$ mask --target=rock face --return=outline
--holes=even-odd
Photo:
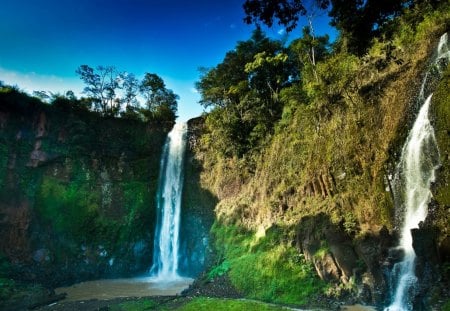
[[[386,283],[382,269],[382,265],[388,253],[388,249],[394,245],[394,239],[385,227],[373,234],[369,233],[356,239],[345,232],[344,227],[333,223],[327,215],[322,213],[315,216],[304,217],[297,226],[296,247],[304,254],[306,259],[312,262],[320,278],[329,282],[348,284],[352,282],[359,287],[359,299],[368,304],[379,304],[383,302],[386,291]]]
[[[159,171],[159,158],[164,141],[171,124],[154,126],[131,120],[105,118],[82,109],[73,108],[61,101],[49,106],[13,90],[0,95],[0,236],[0,255],[7,258],[12,265],[12,277],[24,280],[40,281],[49,285],[59,285],[89,278],[131,274],[145,271],[151,263],[155,213],[154,199]]]
[[[181,222],[180,235],[182,259],[180,263],[181,274],[193,277],[198,276],[205,268],[211,264],[212,256],[212,251],[210,248],[210,236],[209,232],[214,220],[214,208],[218,201],[216,197],[201,186],[200,175],[202,168],[195,156],[194,151],[202,129],[203,123],[201,118],[188,120],[188,143],[185,156],[184,183],[182,202]]]

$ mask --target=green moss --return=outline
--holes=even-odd
[[[0,302],[10,298],[13,294],[16,288],[16,284],[13,280],[5,278],[0,278]]]
[[[450,300],[448,301],[443,305],[442,310],[445,311],[450,311]]]
[[[176,310],[185,311],[208,311],[212,310],[219,311],[239,311],[243,310],[250,311],[267,311],[286,310],[286,308],[281,307],[277,306],[269,305],[259,302],[251,301],[245,301],[232,299],[228,299],[208,298],[201,297],[195,298],[192,301]]]
[[[432,109],[435,116],[435,133],[439,148],[441,159],[441,164],[439,188],[435,197],[440,204],[450,206],[450,159],[449,161],[450,153],[450,141],[449,137],[450,129],[450,107],[449,103],[450,93],[448,86],[450,85],[450,66],[446,71],[433,96],[432,101]]]
[[[117,305],[111,306],[110,309],[112,311],[137,311],[152,310],[156,310],[157,306],[158,306],[156,302],[150,299],[142,299],[142,300],[126,302],[121,303]]]
[[[208,279],[211,280],[217,277],[220,277],[226,274],[227,274],[230,269],[230,262],[226,260],[225,259],[222,263],[212,268],[208,273]]]
[[[99,207],[99,198],[97,193],[92,191],[89,186],[83,183],[65,183],[51,177],[44,177],[37,196],[36,207],[43,220],[51,225],[57,233],[65,233],[72,236],[77,240],[86,240],[88,237],[85,227],[92,222],[98,213]]]
[[[325,285],[314,274],[311,264],[306,262],[295,249],[285,242],[279,230],[270,230],[265,237],[258,238],[250,232],[246,232],[236,226],[221,226],[216,223],[213,229],[216,239],[216,245],[224,251],[223,255],[229,268],[228,274],[234,286],[249,298],[280,303],[305,304],[322,291]]]
[[[442,236],[450,235],[450,227],[449,229],[450,217],[448,210],[450,203],[450,141],[449,137],[450,131],[450,107],[449,103],[450,93],[448,86],[450,85],[450,65],[445,72],[442,79],[433,95],[431,109],[434,116],[435,126],[435,134],[440,154],[441,167],[437,172],[437,180],[436,187],[433,192],[434,197],[438,204],[436,219],[436,223],[440,230],[441,230]]]
[[[12,266],[9,260],[0,252],[0,278],[3,278],[8,276],[11,272]]]

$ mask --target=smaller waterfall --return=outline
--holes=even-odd
[[[410,132],[402,151],[400,162],[398,166],[395,180],[398,191],[394,193],[400,206],[404,211],[399,248],[404,252],[403,261],[394,265],[392,273],[392,279],[395,286],[393,289],[392,302],[389,307],[385,308],[385,311],[408,311],[413,310],[413,299],[415,295],[417,280],[415,273],[415,263],[416,255],[413,248],[411,229],[418,227],[420,222],[424,221],[428,212],[428,204],[432,196],[430,186],[435,179],[435,171],[439,165],[439,153],[432,126],[428,116],[432,95],[428,90],[432,88],[441,74],[442,68],[447,65],[450,58],[450,52],[447,45],[448,35],[444,34],[440,39],[435,60],[430,69],[425,76],[420,90],[419,101],[423,103],[416,120]]]
[[[153,264],[150,273],[153,276],[163,281],[170,281],[178,279],[179,236],[180,216],[182,187],[183,183],[183,168],[186,139],[187,125],[184,123],[177,123],[169,134],[163,149],[161,160],[159,182],[157,197],[157,220],[154,244]]]

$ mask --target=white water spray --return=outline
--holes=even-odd
[[[426,73],[420,91],[419,100],[424,102],[403,148],[400,162],[397,168],[396,182],[401,184],[398,195],[404,209],[404,216],[399,247],[404,253],[403,261],[394,265],[392,273],[396,281],[396,285],[391,304],[385,311],[408,311],[413,310],[413,299],[415,294],[417,279],[415,272],[415,263],[416,255],[413,248],[411,229],[419,227],[420,222],[425,221],[428,211],[428,205],[432,196],[430,186],[435,179],[435,171],[439,165],[439,154],[433,128],[428,117],[432,94],[426,95],[427,84],[430,78],[437,73],[440,75],[443,66],[446,66],[450,58],[450,54],[447,44],[447,33],[441,37],[437,50],[437,55],[430,71]]]
[[[175,125],[171,132],[169,133],[162,152],[157,201],[157,220],[155,236],[153,263],[151,270],[151,275],[162,281],[169,282],[181,278],[178,274],[179,240],[180,213],[181,205],[181,199],[183,180],[183,168],[186,139],[187,126],[184,122]]]

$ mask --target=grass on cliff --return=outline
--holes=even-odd
[[[394,206],[391,193],[386,191],[387,183],[407,134],[414,111],[414,97],[419,93],[418,84],[440,36],[450,28],[450,4],[447,0],[437,10],[411,9],[394,22],[395,26],[391,39],[378,38],[364,57],[356,57],[341,49],[317,64],[318,81],[303,81],[281,91],[280,96],[284,106],[282,115],[273,134],[265,145],[256,147],[241,158],[222,158],[219,151],[202,149],[205,167],[202,179],[210,190],[221,199],[216,209],[216,213],[222,222],[241,225],[254,230],[261,224],[272,224],[293,225],[303,217],[323,212],[331,216],[333,221],[351,224],[357,233],[367,230],[378,230],[383,224],[392,229],[394,225]]]
[[[434,193],[434,198],[439,204],[440,209],[437,210],[437,214],[435,220],[441,231],[441,236],[450,235],[450,229],[449,225],[450,221],[450,215],[448,212],[448,208],[450,205],[450,125],[450,107],[449,102],[450,94],[449,90],[450,80],[450,66],[448,66],[435,92],[433,93],[431,109],[432,113],[435,117],[434,123],[435,131],[435,136],[438,144],[440,155],[441,165],[437,173],[437,181]]]
[[[187,298],[182,297],[174,299],[169,299],[168,301],[160,303],[154,300],[146,298],[133,301],[129,301],[110,306],[108,310],[115,311],[133,311],[156,310],[162,311],[167,310],[194,311],[209,311],[213,310],[218,311],[271,311],[286,310],[285,307],[266,304],[262,302],[231,299],[226,299],[203,297]]]
[[[194,299],[177,310],[184,311],[208,311],[212,310],[219,311],[239,311],[243,310],[248,311],[268,311],[287,310],[283,307],[265,304],[261,302],[250,301],[246,301],[233,299],[225,299],[213,298],[199,297]]]
[[[270,302],[303,305],[309,302],[324,289],[324,283],[317,278],[310,263],[306,262],[301,256],[283,237],[277,229],[267,231],[267,235],[259,237],[236,226],[224,226],[216,223],[212,230],[215,237],[216,246],[222,253],[223,262],[210,272],[210,278],[227,272],[233,285],[248,298],[261,300]]]
[[[141,300],[125,302],[115,305],[111,306],[108,310],[115,311],[136,311],[153,310],[157,310],[158,304],[154,301],[150,299],[143,299]]]

